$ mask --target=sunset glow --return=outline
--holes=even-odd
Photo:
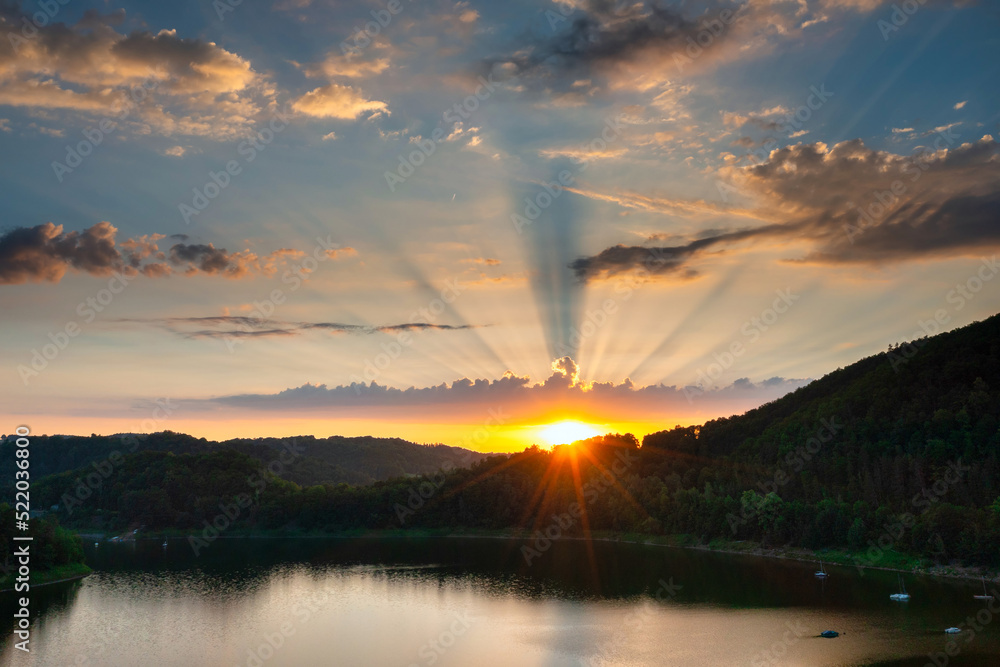
[[[602,431],[595,427],[584,423],[572,420],[564,420],[542,428],[540,432],[540,436],[548,445],[552,446],[564,444],[568,444],[602,434]]]
[[[58,4],[58,14],[34,28],[35,8],[0,13],[17,47],[0,55],[0,179],[9,195],[0,234],[0,289],[4,300],[2,418],[49,434],[173,430],[203,437],[372,435],[506,452],[604,432],[648,433],[744,412],[795,391],[835,368],[930,332],[921,323],[952,330],[1000,310],[1000,289],[956,290],[997,270],[981,264],[998,245],[994,194],[1000,182],[995,54],[968,52],[994,42],[989,3],[927,3],[900,28],[880,1],[656,3],[542,2],[400,3],[399,17],[363,3],[276,2],[252,10],[237,4],[126,2]]]
[[[1000,208],[1000,0],[0,0],[0,603],[0,665],[382,666],[477,667],[844,665],[1000,664],[1000,624],[987,625],[973,605],[1000,594]]]

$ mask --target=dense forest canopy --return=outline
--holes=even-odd
[[[113,458],[146,451],[169,452],[176,454],[198,454],[227,450],[240,452],[278,471],[280,477],[304,486],[345,483],[361,485],[392,478],[430,473],[444,466],[466,467],[483,458],[483,454],[444,445],[420,445],[397,438],[300,436],[288,438],[246,438],[217,442],[169,431],[149,434],[123,434],[108,436],[35,436],[32,440],[32,472],[38,478],[100,464]],[[14,474],[13,440],[0,444],[0,480],[12,489]]]

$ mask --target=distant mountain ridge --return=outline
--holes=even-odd
[[[203,454],[225,450],[234,450],[246,455],[266,466],[276,460],[282,464],[274,466],[279,477],[303,486],[322,484],[341,484],[362,485],[392,478],[426,474],[453,467],[468,467],[485,456],[481,453],[445,445],[422,445],[397,438],[379,438],[370,436],[317,438],[311,435],[288,438],[240,438],[219,442],[168,431],[150,434],[120,434],[109,436],[39,436],[32,439],[32,474],[38,478],[87,467],[107,459],[115,452],[124,455],[146,451],[169,452],[176,454]],[[12,441],[0,444],[0,480],[14,480],[15,461]]]

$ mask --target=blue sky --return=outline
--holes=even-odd
[[[41,25],[36,4],[4,5],[0,47],[0,180],[5,206],[0,228],[0,293],[4,310],[4,404],[11,420],[34,421],[39,431],[125,431],[166,396],[183,406],[163,427],[219,436],[301,428],[318,434],[372,432],[459,443],[486,408],[462,380],[520,378],[502,398],[522,432],[482,447],[514,447],[556,412],[604,426],[652,430],[743,410],[911,336],[940,310],[945,330],[994,314],[1000,301],[991,281],[960,300],[948,296],[975,277],[999,244],[1000,120],[998,9],[988,2],[893,3],[876,0],[766,0],[623,4],[593,0],[496,3],[415,1],[354,3],[284,0],[232,6],[208,2],[68,3]],[[56,166],[121,109],[112,105],[144,82],[151,88],[71,171]],[[370,381],[396,389],[441,387],[407,408],[381,394],[337,389]],[[350,54],[340,47],[374,12],[387,24]],[[81,314],[117,274],[128,284],[90,319]],[[34,356],[74,322],[81,330],[49,360]],[[871,212],[898,181],[888,209],[858,228],[858,208]],[[548,381],[561,388],[540,406],[531,386]],[[198,197],[214,188],[212,175],[226,185],[195,215]],[[525,199],[543,205],[527,226]],[[601,402],[590,383],[611,383]],[[257,412],[270,399],[283,415]],[[38,34],[26,36],[25,21],[39,23]]]

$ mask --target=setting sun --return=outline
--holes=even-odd
[[[554,446],[564,444],[568,444],[602,434],[594,426],[573,420],[564,420],[545,427],[541,430],[540,435],[549,446]]]

